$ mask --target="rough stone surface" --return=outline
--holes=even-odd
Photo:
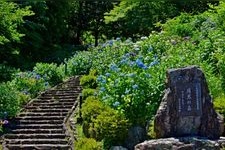
[[[155,117],[154,124],[154,129],[156,133],[157,138],[175,137],[186,136],[199,136],[206,137],[210,139],[218,139],[223,131],[223,118],[218,114],[217,114],[213,108],[212,99],[210,95],[205,77],[202,71],[198,67],[194,66],[184,68],[168,70],[167,75],[167,80],[165,94]]]
[[[146,134],[146,129],[142,127],[138,126],[133,126],[135,127],[131,127],[128,131],[128,135],[127,138],[125,142],[125,148],[126,146],[129,150],[133,150],[135,145],[137,145],[139,143],[144,142],[142,141],[146,140],[147,132]]]
[[[113,146],[109,149],[112,150],[128,150],[128,149],[121,146]]]
[[[146,141],[135,146],[135,150],[219,150],[224,147],[225,142],[225,138],[221,138],[217,140],[211,140],[198,137],[183,137],[179,138],[168,138],[152,140]]]

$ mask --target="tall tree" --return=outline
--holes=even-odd
[[[71,18],[69,23],[72,35],[72,39],[74,42],[74,44],[82,44],[82,34],[86,31],[90,31],[94,37],[95,39],[95,43],[96,47],[98,44],[98,40],[100,35],[103,30],[105,24],[104,19],[104,13],[110,11],[113,7],[113,6],[112,2],[108,1],[76,1],[72,3],[73,7],[71,10]]]
[[[26,1],[28,2],[23,2],[23,6],[24,5],[32,6],[32,10],[35,12],[35,16],[27,17],[26,19],[26,23],[21,30],[27,35],[23,38],[23,42],[20,47],[24,49],[21,53],[24,59],[31,62],[44,61],[48,62],[53,61],[57,61],[54,55],[60,50],[61,45],[69,41],[68,36],[68,26],[69,2],[67,1],[54,1],[56,2],[48,1]]]
[[[107,37],[113,37],[120,36],[128,38],[129,37],[135,38],[140,36],[147,35],[153,30],[159,30],[155,24],[159,22],[165,23],[168,18],[174,17],[178,15],[182,12],[188,12],[195,13],[202,12],[208,9],[208,1],[194,1],[190,2],[184,1],[177,1],[171,0],[169,1],[121,1],[120,4],[115,6],[110,12],[105,14],[105,21],[108,25],[107,32]],[[211,2],[212,4],[217,3],[215,2]]]
[[[30,7],[28,7],[20,8],[16,3],[8,2],[2,2],[1,0],[0,5],[0,62],[1,64],[4,60],[5,61],[9,63],[13,63],[13,61],[11,60],[15,59],[15,54],[17,57],[18,53],[19,55],[20,49],[14,45],[19,42],[24,35],[24,33],[18,31],[18,29],[24,22],[24,17],[33,15],[32,11],[30,11]]]

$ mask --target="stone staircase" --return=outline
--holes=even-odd
[[[46,150],[50,149],[69,150],[73,148],[72,140],[67,128],[68,128],[67,122],[70,116],[74,110],[78,103],[78,96],[81,91],[81,87],[79,85],[79,77],[74,77],[52,89],[48,90],[26,105],[23,112],[16,117],[14,126],[11,133],[4,135],[3,150],[35,150]]]

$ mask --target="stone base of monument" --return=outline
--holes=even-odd
[[[210,140],[205,138],[199,137],[182,137],[176,138],[170,137],[172,138],[164,138],[146,141],[135,146],[135,150],[220,150],[224,148],[225,148],[225,137],[222,137],[217,140]]]

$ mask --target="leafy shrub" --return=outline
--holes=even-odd
[[[109,65],[108,69],[106,69],[106,73],[98,76],[97,80],[99,87],[99,94],[100,98],[103,102],[121,113],[125,114],[126,118],[131,122],[135,124],[145,125],[147,119],[153,116],[157,109],[160,98],[160,94],[163,86],[162,82],[159,79],[159,74],[157,74],[161,72],[156,73],[156,70],[160,70],[156,67],[159,62],[158,57],[153,55],[150,51],[147,56],[142,56],[144,55],[136,53],[133,57],[133,53],[129,53],[125,54],[122,58],[117,64],[113,63]],[[137,45],[136,48],[141,49]]]
[[[102,146],[101,143],[96,141],[95,139],[91,138],[83,138],[79,139],[76,143],[75,141],[75,149],[78,150],[102,150]]]
[[[21,92],[18,92],[18,97],[20,104],[20,105],[24,106],[23,105],[27,104],[30,99],[31,99],[30,95],[24,92],[25,93]]]
[[[92,75],[83,75],[80,80],[80,83],[83,88],[90,88],[94,89],[97,88],[96,76]]]
[[[89,73],[89,75],[96,76],[97,76],[97,70],[93,69],[91,69]]]
[[[107,109],[106,106],[95,97],[93,96],[89,96],[91,97],[88,97],[82,105],[81,114],[82,112],[83,124],[83,131],[86,137],[90,137],[91,136],[90,133],[90,128],[93,124],[93,119],[95,119],[100,113],[106,109]]]
[[[37,63],[35,67],[34,68],[34,72],[35,72],[45,79],[45,81],[46,81],[52,86],[56,85],[57,84],[62,82],[63,80],[63,72],[60,71],[63,71],[59,69],[56,64],[52,63],[51,64],[43,63]]]
[[[68,74],[71,76],[78,75],[80,75],[87,74],[89,71],[92,65],[92,61],[91,63],[92,57],[91,58],[92,54],[92,53],[87,51],[82,51],[77,53],[65,63],[67,63]]]
[[[16,75],[14,79],[13,79],[11,83],[18,91],[27,95],[30,95],[31,97],[32,98],[38,95],[39,92],[44,90],[48,88],[49,88],[49,83],[44,80],[40,75],[35,72],[21,72],[17,74]]]
[[[12,67],[2,64],[0,64],[0,81],[8,81],[12,79],[14,73],[18,73],[16,72],[20,71]]]
[[[190,25],[192,24],[190,24],[193,19],[193,18],[190,14],[184,13],[183,12],[180,16],[176,17],[173,19],[168,20],[163,26],[164,30],[170,32],[170,34],[175,35],[182,36],[180,37],[191,36],[193,33],[193,26]]]
[[[149,123],[148,134],[149,138],[154,139],[156,138],[156,134],[154,130],[154,122],[152,119]]]
[[[213,101],[215,110],[224,117],[225,117],[225,96],[223,95],[220,96],[214,99],[216,100]],[[225,124],[224,122],[224,126],[225,128]],[[224,131],[223,136],[225,133]]]
[[[104,141],[104,146],[109,147],[113,145],[121,145],[124,141],[126,136],[127,136],[129,125],[128,121],[125,117],[125,116],[116,112],[115,110],[111,109],[106,109],[106,110],[102,112],[98,115],[96,119],[94,119],[94,124],[93,129],[95,132],[96,139],[100,139],[99,140],[103,139]]]
[[[220,96],[214,99],[216,100],[213,101],[215,110],[219,113],[225,117],[225,96]]]
[[[129,124],[128,122],[123,115],[118,113],[114,110],[100,102],[97,98],[92,96],[87,98],[82,106],[82,117],[84,122],[83,123],[83,131],[85,135],[85,136],[89,137],[94,138],[99,141],[103,140],[107,143],[112,145],[115,144],[121,144],[127,134],[127,132]]]
[[[9,85],[10,84],[2,83],[4,84],[0,84],[0,120],[3,119],[5,119],[7,117],[14,117],[20,110],[20,103],[18,97],[18,93],[14,87]]]
[[[94,96],[96,91],[95,89],[91,89],[87,88],[89,89],[83,89],[82,92],[82,99],[84,99],[84,101],[87,97],[91,96]]]

